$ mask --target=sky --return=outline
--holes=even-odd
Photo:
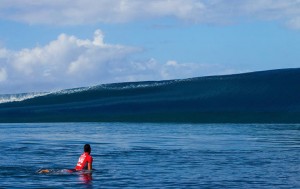
[[[92,86],[107,83],[142,81],[151,81],[231,74],[276,69],[300,67],[300,0],[128,0],[0,0],[0,94],[9,94],[31,92],[47,92],[70,88]]]

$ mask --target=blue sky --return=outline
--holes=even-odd
[[[3,0],[0,7],[0,94],[28,92],[49,91],[108,83],[130,81],[159,80],[185,78],[212,75],[230,74],[263,70],[300,67],[300,1],[294,0],[234,0],[230,1],[222,0],[111,0],[46,0],[42,1],[26,0]]]

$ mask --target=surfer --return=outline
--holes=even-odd
[[[75,168],[76,171],[85,169],[88,170],[92,170],[92,165],[93,159],[91,155],[90,156],[91,150],[91,148],[89,144],[85,144],[84,147],[84,153],[80,156],[77,164]]]
[[[91,148],[89,144],[85,144],[84,147],[84,151],[82,155],[80,156],[76,166],[75,169],[68,169],[67,172],[73,172],[83,170],[92,170],[92,165],[93,159],[91,155]],[[39,173],[50,173],[50,170],[48,169],[42,169],[37,172]]]

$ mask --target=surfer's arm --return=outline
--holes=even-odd
[[[48,173],[51,172],[47,169],[40,169],[42,170],[38,170],[39,175],[40,174],[44,173]]]
[[[88,162],[88,170],[92,170],[92,163]]]

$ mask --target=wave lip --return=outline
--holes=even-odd
[[[10,94],[0,95],[0,104],[5,103],[14,102],[18,102],[26,100],[31,99],[49,94],[50,93],[22,93],[20,94]]]

